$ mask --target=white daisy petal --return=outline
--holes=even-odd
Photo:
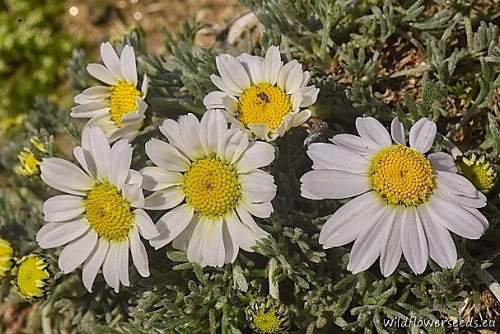
[[[181,190],[181,186],[175,186],[155,192],[147,197],[145,199],[144,208],[150,210],[163,210],[172,208],[176,206],[181,203],[184,199],[184,194]]]
[[[180,185],[182,182],[182,174],[177,172],[170,172],[163,169],[159,167],[146,167],[141,170],[141,174],[143,175],[143,188],[149,191],[155,191],[167,188],[176,185]]]
[[[473,198],[477,198],[477,191],[472,183],[464,177],[458,174],[441,171],[436,171],[436,177],[438,186],[444,186],[450,189],[450,191],[456,194]]]
[[[237,87],[235,87],[233,83],[227,83],[220,77],[216,75],[213,74],[209,76],[214,85],[222,91],[230,94],[235,96],[239,96],[241,94],[241,90],[237,89]]]
[[[356,239],[352,248],[349,259],[348,270],[355,274],[368,269],[376,260],[380,256],[382,247],[386,242],[380,242],[390,234],[386,231],[392,227],[390,218],[386,220],[392,211],[386,207],[381,207],[377,213],[379,219],[369,228],[364,229]]]
[[[127,45],[123,47],[123,49],[120,58],[120,67],[124,77],[135,86],[137,86],[137,72],[135,54],[133,47]]]
[[[425,232],[419,216],[415,207],[406,207],[401,226],[401,243],[404,256],[413,272],[417,274],[420,274],[424,272],[427,265],[428,255],[428,246]]]
[[[489,223],[486,217],[477,209],[464,206],[463,209],[471,214],[482,224],[484,231],[489,228]]]
[[[305,193],[309,196],[313,195],[313,199],[321,198],[326,199],[339,199],[352,197],[366,192],[371,189],[371,185],[367,176],[339,170],[313,170],[301,176],[301,192],[304,197]]]
[[[69,222],[59,223],[55,228],[51,228],[51,230],[47,232],[39,233],[43,231],[41,229],[37,236],[36,240],[41,248],[45,249],[58,247],[66,244],[78,238],[88,231],[90,227],[86,219],[82,218]]]
[[[213,219],[209,222],[205,222],[205,232],[203,236],[203,249],[204,253],[203,258],[202,265],[206,265],[210,266],[221,267],[224,265],[225,255],[225,249],[224,245],[222,231],[223,225],[223,221],[221,217]]]
[[[127,140],[120,140],[113,145],[110,152],[110,161],[112,162],[109,169],[108,176],[109,180],[116,186],[120,187],[124,184],[129,172],[132,159],[132,155],[133,151],[132,147]]]
[[[421,153],[425,153],[430,150],[434,142],[435,137],[437,132],[437,128],[435,123],[431,121],[426,118],[422,118],[414,124],[410,130],[409,139],[410,148],[411,147],[421,152]]]
[[[155,249],[159,249],[169,243],[174,239],[178,237],[188,226],[193,219],[194,211],[189,205],[183,204],[166,213],[157,221],[156,226],[160,234],[149,242]]]
[[[72,194],[79,195],[83,195],[85,191],[90,190],[92,181],[81,169],[72,163],[62,159],[56,158],[44,158],[40,167],[42,180],[51,187],[58,190]]]
[[[313,169],[330,169],[348,171],[352,173],[363,174],[368,172],[370,161],[367,159],[342,147],[326,143],[314,143],[308,146],[307,154],[313,162]]]
[[[259,57],[253,56],[246,54],[241,54],[238,58],[249,74],[252,83],[257,84],[265,81],[266,77],[264,74],[264,64],[263,60]]]
[[[304,88],[299,91],[302,96],[302,101],[300,107],[308,107],[315,103],[317,99],[320,89],[313,86],[309,86]]]
[[[150,273],[146,249],[145,249],[144,245],[140,239],[139,235],[138,230],[134,227],[130,233],[129,237],[130,245],[130,249],[132,256],[133,262],[139,274],[143,277],[149,277]]]
[[[239,173],[246,173],[258,168],[264,167],[270,164],[274,160],[275,156],[275,151],[274,147],[270,144],[262,142],[256,141],[249,144],[247,149],[236,163]]]
[[[110,109],[108,105],[103,101],[99,101],[97,102],[90,102],[82,104],[76,106],[71,109],[71,117],[78,118],[82,118],[99,117],[108,114]]]
[[[225,131],[227,130],[227,124],[225,119],[222,113],[218,111],[212,110],[214,111],[207,111],[203,116],[200,122],[200,140],[205,153],[209,153],[215,151],[218,147],[218,143],[223,139]]]
[[[92,229],[90,229],[82,236],[76,240],[65,246],[60,255],[59,254],[58,265],[60,269],[63,273],[67,273],[71,272],[83,263],[87,259],[94,249],[96,245],[98,236],[96,232]]]
[[[437,189],[434,195],[443,199],[454,203],[458,205],[468,207],[475,208],[479,208],[484,207],[487,203],[487,199],[483,194],[478,191],[477,194],[478,196],[475,198],[467,196],[462,196],[453,191],[452,189],[443,184],[438,184]]]
[[[211,222],[202,217],[201,216],[194,229],[190,240],[188,246],[186,253],[188,260],[192,262],[195,262],[203,266],[203,246],[204,242],[203,241],[205,234],[205,230]]]
[[[148,214],[142,209],[138,209],[134,211],[135,217],[135,222],[137,226],[139,232],[142,237],[147,240],[157,237],[159,233],[155,225]]]
[[[457,169],[456,165],[452,156],[446,153],[442,152],[436,152],[428,155],[428,158],[432,165],[434,169],[441,171],[452,173],[457,173]]]
[[[378,216],[374,215],[373,212],[382,212],[378,209],[383,205],[380,200],[374,192],[369,192],[353,199],[338,209],[327,221],[322,227],[319,238],[319,242],[325,249],[344,245],[354,241],[362,230],[368,229],[375,223]]]
[[[286,86],[286,83],[291,70],[299,63],[295,60],[291,60],[283,66],[281,66],[279,71],[278,74],[277,84],[281,89],[285,90]]]
[[[171,119],[166,119],[163,123],[159,128],[160,132],[168,139],[169,144],[173,146],[187,157],[188,153],[182,142],[181,130],[178,122]]]
[[[229,231],[227,221],[225,220],[223,225],[222,236],[223,234],[223,239],[225,250],[225,258],[224,262],[227,263],[233,263],[235,260],[237,256],[239,250],[239,246],[235,243]]]
[[[451,236],[447,229],[432,220],[432,216],[425,205],[422,205],[417,208],[418,214],[423,225],[428,243],[430,257],[440,266],[444,268],[454,268],[457,261],[457,253],[455,245]]]
[[[238,247],[244,250],[249,252],[253,252],[252,246],[253,248],[260,237],[244,224],[240,220],[235,214],[230,214],[225,219],[230,236],[234,244]]]
[[[129,275],[129,244],[128,239],[127,241],[119,243],[118,244],[118,260],[117,264],[119,275],[119,279],[121,283],[125,286],[130,286]]]
[[[98,240],[97,246],[89,257],[85,262],[82,272],[82,280],[85,287],[89,292],[92,292],[92,286],[94,282],[98,272],[102,265],[107,254],[109,247],[109,243],[102,238]]]
[[[153,138],[145,144],[145,149],[148,156],[156,165],[169,171],[178,172],[182,172],[187,170],[189,166],[189,160],[176,149],[176,148],[169,144],[157,139]]]
[[[281,56],[278,47],[274,46],[270,46],[267,51],[263,63],[263,67],[264,77],[265,81],[270,83],[271,85],[275,85],[278,79],[278,75],[282,66]]]
[[[230,55],[226,54],[222,54],[218,56],[217,55],[216,60],[217,68],[219,72],[221,77],[224,81],[230,88],[238,93],[240,93],[245,89],[249,87],[250,83],[250,79],[245,69],[241,63],[234,57]]]
[[[44,219],[48,222],[56,222],[69,220],[74,218],[83,213],[85,209],[83,201],[81,197],[69,195],[59,195],[50,198],[45,201],[43,205]]]
[[[218,152],[223,152],[223,158],[231,163],[233,163],[237,161],[245,151],[249,145],[249,141],[247,136],[244,132],[237,129],[226,132],[227,135],[219,142]]]
[[[93,160],[91,157],[89,151],[85,152],[80,146],[76,146],[73,150],[73,155],[80,165],[88,175],[94,178],[97,176],[95,166],[91,164],[93,164]]]
[[[123,75],[120,66],[120,60],[112,45],[108,42],[103,42],[105,43],[101,43],[100,50],[102,60],[107,69],[116,77],[122,77]]]
[[[100,64],[91,64],[87,65],[87,71],[90,75],[99,80],[109,85],[113,85],[117,82],[118,78],[113,74],[104,66]]]
[[[186,228],[172,241],[172,247],[180,250],[187,251],[187,248],[195,227],[197,226],[198,220],[196,216],[193,216],[193,218]]]
[[[395,270],[399,264],[402,253],[401,238],[400,234],[402,221],[404,212],[403,210],[394,210],[395,217],[394,215],[392,222],[387,221],[387,223],[392,225],[391,228],[387,228],[386,231],[388,234],[386,241],[382,246],[382,249],[380,259],[380,269],[384,277],[390,276]]]
[[[365,140],[360,137],[354,135],[348,134],[340,134],[334,136],[330,141],[339,146],[352,151],[361,155],[365,156],[373,152],[373,149],[367,144]]]
[[[372,117],[363,117],[365,118],[358,117],[356,120],[356,127],[359,134],[362,139],[368,144],[374,146],[378,148],[383,148],[391,145],[392,143],[390,135],[384,127],[379,121]]]
[[[254,233],[257,237],[257,239],[266,238],[269,234],[266,232],[260,227],[257,224],[252,217],[249,212],[242,207],[237,207],[236,210],[238,216],[240,221]]]
[[[103,131],[99,127],[93,126],[84,127],[82,134],[82,148],[85,153],[89,152],[87,163],[90,170],[95,169],[98,178],[100,179],[108,177],[108,172],[110,161],[109,161],[111,149],[107,139]]]
[[[391,136],[394,141],[394,142],[398,143],[402,145],[406,145],[406,141],[405,134],[404,125],[400,122],[398,118],[394,118],[391,124]]]
[[[143,80],[141,87],[141,91],[143,95],[143,97],[147,97],[146,96],[148,92],[149,86],[149,80],[147,75],[145,74],[144,73]]]
[[[192,114],[188,114],[180,116],[178,121],[180,133],[182,138],[182,144],[185,150],[186,155],[193,160],[199,156],[203,153],[203,149],[200,138],[200,123],[198,119]]]
[[[270,217],[274,210],[272,205],[271,202],[254,203],[244,202],[243,201],[242,205],[244,208],[254,216],[261,218],[266,218]]]
[[[285,90],[288,94],[292,94],[296,93],[301,86],[301,85],[303,78],[303,73],[302,66],[300,63],[296,63],[291,69],[289,73],[288,74],[285,84]]]
[[[213,109],[224,109],[225,107],[224,101],[224,97],[230,96],[230,95],[224,92],[218,91],[213,91],[204,96],[203,103],[208,110]]]
[[[108,252],[105,258],[103,266],[103,275],[106,282],[109,286],[113,288],[116,293],[118,293],[120,284],[118,262],[120,246],[120,243],[112,242],[114,243],[110,243]]]

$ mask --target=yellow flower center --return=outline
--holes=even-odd
[[[97,232],[98,236],[109,241],[121,241],[127,238],[130,231],[134,227],[135,218],[128,200],[124,198],[117,188],[108,181],[96,183],[89,192],[85,201],[85,213],[90,226]]]
[[[394,145],[387,148],[382,149],[373,157],[371,162],[370,173],[373,189],[379,193],[389,204],[409,206],[415,206],[425,202],[432,193],[435,187],[434,175],[434,171],[428,159],[421,153],[413,149],[400,145]]]
[[[111,120],[119,127],[123,126],[122,118],[127,114],[137,111],[138,107],[136,98],[141,96],[141,94],[136,88],[133,84],[127,81],[120,81],[112,86],[109,101],[110,112],[111,116]]]
[[[214,217],[221,216],[225,214],[236,207],[237,203],[241,196],[241,190],[236,171],[234,166],[218,158],[214,155],[209,155],[193,162],[190,168],[185,174],[183,180],[182,187],[188,204],[200,214],[207,217]]]
[[[496,178],[497,174],[493,167],[491,163],[484,158],[484,156],[477,159],[477,155],[473,154],[469,157],[464,157],[458,164],[463,175],[478,189],[486,193],[490,191],[494,186],[496,182]]]
[[[281,325],[281,321],[276,314],[275,309],[272,309],[266,312],[266,311],[262,309],[253,317],[253,323],[254,327],[261,331],[263,333],[269,334],[274,333],[279,330]]]
[[[50,274],[46,269],[47,265],[43,259],[35,255],[29,255],[22,259],[17,272],[17,284],[19,292],[23,297],[28,298],[39,297],[43,296],[46,284],[45,280],[49,278]]]
[[[0,240],[0,279],[4,278],[9,270],[10,270],[12,265],[13,249],[11,245],[7,240],[1,239]]]
[[[259,83],[247,88],[240,97],[238,103],[238,108],[237,119],[246,125],[255,123],[258,124],[265,124],[272,130],[277,129],[281,124],[285,116],[290,112],[292,107],[289,96],[281,89],[268,83]]]
[[[33,152],[25,148],[20,152],[18,156],[19,163],[18,170],[17,168],[18,173],[24,176],[31,176],[35,175],[39,173],[39,169],[40,161],[36,157]]]

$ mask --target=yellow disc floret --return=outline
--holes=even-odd
[[[18,158],[19,163],[16,168],[16,172],[21,175],[28,177],[33,176],[39,174],[39,170],[40,162],[35,155],[29,148],[25,148],[19,153]]]
[[[281,124],[285,116],[291,111],[292,107],[289,96],[281,89],[268,83],[259,83],[247,88],[240,97],[238,103],[237,119],[246,125],[255,123],[258,124],[265,124],[272,130],[277,129]]]
[[[97,233],[99,237],[103,238],[109,241],[121,241],[125,239],[134,225],[135,217],[133,213],[129,202],[114,185],[107,181],[103,182],[95,183],[85,199],[85,214],[90,225]]]
[[[109,101],[110,112],[111,116],[111,120],[119,127],[123,126],[122,118],[129,113],[136,112],[138,108],[137,99],[141,94],[136,88],[133,84],[127,81],[120,81],[112,86]]]
[[[281,326],[281,320],[278,318],[274,309],[267,311],[262,309],[254,316],[253,321],[253,326],[257,329],[262,333],[275,333]]]
[[[373,189],[379,193],[388,203],[394,205],[415,206],[425,202],[432,193],[435,187],[434,171],[428,159],[421,153],[416,150],[400,145],[395,145],[382,149],[373,157],[371,162],[370,173]]]
[[[190,168],[185,174],[183,180],[182,187],[188,204],[200,214],[207,217],[215,217],[224,215],[235,208],[241,196],[241,188],[239,184],[237,174],[234,166],[220,159],[214,155],[208,155],[193,162]]]
[[[475,153],[471,153],[463,157],[458,161],[458,165],[462,173],[476,188],[485,193],[488,193],[494,187],[496,183],[497,173],[494,168],[491,162],[484,156],[479,156]]]
[[[14,271],[14,278],[13,282],[19,294],[25,299],[31,300],[32,299],[44,296],[50,275],[50,274],[47,268],[48,264],[44,258],[35,254],[30,254],[32,255],[25,256],[19,261],[15,270]]]
[[[10,242],[6,240],[2,239],[0,239],[0,279],[3,279],[10,270],[12,265],[14,251]]]

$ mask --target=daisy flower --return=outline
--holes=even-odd
[[[215,86],[221,90],[210,92],[204,99],[204,103],[207,109],[222,109],[230,122],[245,130],[252,139],[272,141],[286,133],[290,128],[299,126],[308,120],[311,115],[311,111],[303,108],[310,106],[316,101],[319,89],[314,86],[307,86],[310,76],[309,72],[302,70],[302,65],[295,60],[283,65],[278,47],[272,46],[266,52],[265,58],[244,53],[236,58],[227,54],[223,54],[216,57],[217,68],[220,75],[211,75],[210,77]]]
[[[159,129],[170,143],[155,139],[146,143],[145,149],[148,156],[157,167],[147,167],[142,170],[144,179],[143,188],[154,192],[145,199],[145,208],[152,210],[169,210],[155,223],[161,235],[149,241],[151,245],[158,249],[173,241],[173,247],[187,251],[188,259],[203,266],[221,266],[225,263],[233,263],[240,248],[250,252],[256,241],[269,235],[257,225],[252,216],[263,218],[269,217],[273,211],[271,201],[277,192],[273,176],[258,168],[269,165],[274,159],[274,147],[266,142],[249,142],[245,133],[238,129],[228,129],[226,120],[220,111],[206,111],[200,122],[193,114],[182,115],[177,121],[167,119]]]
[[[316,143],[309,146],[307,153],[313,161],[313,170],[301,177],[301,196],[311,199],[343,199],[357,196],[335,212],[322,228],[319,241],[325,249],[343,245],[354,241],[347,269],[355,273],[367,270],[380,255],[380,268],[383,275],[388,276],[394,272],[403,254],[411,269],[417,274],[424,272],[429,257],[442,267],[453,268],[457,260],[457,252],[449,231],[468,239],[478,239],[488,227],[488,220],[476,209],[486,205],[486,198],[465,178],[459,175],[453,159],[449,154],[438,152],[427,154],[433,144],[436,134],[436,125],[424,117],[413,125],[409,133],[409,148],[406,144],[404,128],[397,118],[391,123],[391,136],[375,118],[357,118],[356,125],[359,136],[347,134],[336,135],[330,140],[334,143]]]
[[[120,138],[132,140],[137,136],[143,124],[147,105],[144,100],[148,89],[148,77],[144,75],[140,92],[137,88],[138,79],[134,49],[128,45],[124,46],[119,58],[110,42],[101,43],[100,51],[103,64],[89,64],[86,69],[90,75],[108,86],[95,86],[87,89],[75,96],[74,101],[77,105],[72,108],[71,116],[75,118],[90,118],[88,125],[95,124],[104,131],[110,142],[113,142]]]
[[[148,260],[146,250],[139,236],[148,239],[158,236],[158,231],[147,213],[143,210],[144,200],[141,186],[142,180],[140,173],[130,168],[133,148],[126,140],[119,140],[111,148],[102,130],[94,126],[83,129],[82,145],[75,148],[73,153],[81,168],[70,162],[59,158],[45,158],[41,164],[41,179],[49,186],[66,194],[52,197],[45,201],[43,208],[45,224],[37,234],[36,239],[40,247],[46,249],[66,245],[59,256],[58,263],[60,270],[67,274],[83,264],[82,276],[84,285],[90,292],[97,273],[102,265],[104,278],[108,285],[118,292],[120,283],[129,287],[129,250],[132,255],[132,260],[140,275],[144,277],[149,276]]]

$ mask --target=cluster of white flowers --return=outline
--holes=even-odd
[[[140,91],[133,47],[125,46],[119,57],[110,43],[102,43],[101,50],[102,64],[89,64],[88,73],[109,86],[92,86],[76,96],[71,115],[77,118],[90,118],[83,131],[81,145],[72,150],[78,165],[60,158],[45,158],[40,167],[42,180],[49,186],[64,193],[47,199],[43,208],[45,224],[38,233],[37,241],[42,248],[64,247],[57,261],[62,272],[68,273],[83,265],[82,278],[89,292],[101,267],[106,282],[118,292],[120,285],[129,286],[129,252],[139,275],[149,276],[147,252],[141,237],[157,250],[168,244],[185,251],[189,260],[204,266],[220,266],[234,262],[240,249],[251,252],[257,241],[269,235],[255,222],[254,217],[269,218],[273,211],[272,201],[277,192],[273,176],[261,168],[271,165],[275,158],[275,149],[271,142],[284,135],[290,128],[300,126],[310,118],[311,112],[305,109],[316,101],[320,89],[308,85],[310,76],[295,59],[283,65],[278,47],[270,47],[264,58],[245,54],[235,57],[224,54],[215,58],[219,74],[210,77],[220,91],[208,92],[204,100],[207,110],[200,120],[193,114],[182,115],[178,120],[166,119],[159,129],[167,141],[152,138],[144,145],[147,155],[154,165],[145,167],[139,171],[131,169],[133,150],[131,143],[140,132],[145,118],[148,80],[144,74]],[[411,128],[407,147],[403,125],[395,118],[391,127],[392,138],[381,123],[370,117],[355,120],[359,136],[340,134],[331,139],[332,143],[313,143],[306,151],[313,162],[312,170],[301,178],[301,195],[312,200],[355,198],[334,213],[322,228],[319,241],[325,249],[354,242],[348,268],[354,273],[367,270],[379,256],[381,272],[386,276],[393,273],[403,254],[415,274],[424,272],[429,257],[443,267],[453,267],[458,259],[450,231],[466,238],[479,238],[488,226],[488,222],[477,209],[486,205],[486,199],[468,180],[458,174],[452,157],[442,151],[426,155],[431,148],[436,134],[436,124],[423,118]],[[156,222],[151,221],[148,210],[166,211]]]

